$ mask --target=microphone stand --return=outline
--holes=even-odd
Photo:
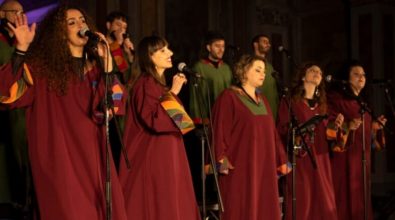
[[[391,112],[392,114],[392,116],[395,120],[395,110],[392,100],[389,90],[388,86],[386,86],[384,90],[385,92],[385,96],[389,105],[390,105]]]
[[[280,103],[282,99],[286,99],[287,96],[289,91],[288,87],[287,87],[284,85],[282,80],[278,77],[280,79],[276,80],[278,79],[274,76],[278,76],[278,74],[273,74],[274,72],[278,73],[277,71],[273,71],[272,76],[275,78],[277,86],[278,93],[280,94]],[[287,208],[288,210],[287,203],[287,197],[288,193],[287,182],[287,178],[283,178],[281,184],[283,191],[283,206],[282,213],[287,213]],[[286,142],[287,144],[290,143],[291,137],[291,122],[288,130],[287,131],[287,135]],[[286,154],[288,158],[289,152],[289,148],[287,145],[286,150]],[[288,105],[288,115],[290,115],[290,105]]]
[[[208,106],[209,110],[209,124],[211,128],[211,135],[214,136],[212,129],[211,117],[210,112],[211,108],[210,99],[210,95],[208,85],[207,88],[208,92],[207,95],[208,105],[205,105],[204,98],[202,95],[202,88],[201,83],[204,82],[198,79],[200,78],[193,77],[193,87],[198,95],[198,104],[203,127],[203,133],[198,134],[201,142],[201,162],[202,196],[202,220],[206,220],[207,213],[206,206],[206,189],[205,182],[206,178],[205,167],[205,153],[206,139],[207,141],[207,146],[209,154],[210,160],[210,164],[212,167],[215,182],[215,186],[217,190],[217,198],[219,206],[219,211],[224,212],[224,208],[218,180],[218,176],[215,159],[212,152],[212,148],[209,139],[209,133],[207,127],[202,120],[204,119],[203,112],[203,106]]]
[[[293,58],[290,54],[288,50],[282,49],[284,50],[279,51],[282,52],[283,52],[288,60],[290,60],[290,61],[296,69],[297,67],[298,69],[298,66],[294,59]]]
[[[112,201],[111,180],[111,176],[110,155],[110,149],[109,128],[109,108],[108,95],[109,81],[109,77],[107,73],[105,76],[105,97],[104,101],[105,109],[105,124],[106,144],[106,180],[105,189],[106,197],[105,195],[106,201],[106,220],[111,220],[112,218]]]
[[[368,218],[368,206],[367,197],[368,199],[367,192],[367,162],[365,152],[366,154],[365,127],[365,118],[364,116],[365,112],[368,112],[367,108],[366,103],[363,103],[359,98],[358,101],[360,105],[360,110],[359,112],[361,116],[362,122],[362,156],[363,176],[363,188],[364,208],[364,220],[367,220]]]
[[[364,114],[367,113],[372,117],[372,120],[375,120],[372,113],[372,110],[368,107],[367,103],[363,102],[358,96],[354,96],[360,106],[360,110],[359,112],[361,116],[362,124],[361,122],[362,128],[362,152],[363,180],[363,184],[364,204],[364,220],[368,220],[368,199],[369,195],[367,194],[368,192],[367,168],[366,147],[366,143],[365,136],[366,138],[365,129],[365,119]],[[384,129],[388,129],[378,120],[376,120]],[[392,131],[388,131],[391,133],[392,135]]]
[[[115,113],[112,100],[111,93],[109,89],[111,80],[109,73],[104,73],[105,77],[105,89],[104,96],[105,126],[105,130],[106,142],[105,147],[106,155],[105,153],[106,161],[106,172],[105,191],[105,195],[106,213],[105,211],[106,220],[112,220],[112,195],[111,172],[111,156],[110,152],[111,148],[110,142],[109,121],[109,116],[110,110],[112,113],[115,120]],[[127,167],[130,168],[130,164],[127,156],[126,151],[121,138],[119,127],[117,121],[114,122],[116,126],[119,140],[121,144],[122,150],[126,163]],[[104,66],[100,59],[98,59],[102,67]],[[106,45],[107,52],[109,53],[109,49]],[[107,60],[107,65],[109,64],[109,60]],[[108,69],[108,65],[107,67],[106,69]],[[106,58],[109,59],[109,57]]]
[[[105,164],[106,169],[105,184],[105,220],[112,220],[112,201],[111,180],[111,170],[110,145],[109,122],[109,110],[111,109],[109,99],[109,93],[108,95],[110,80],[109,73],[105,73],[106,68],[104,68],[103,62],[99,56],[97,56],[97,42],[92,42],[95,41],[90,38],[87,44],[87,48],[91,49],[102,69],[104,73],[105,86],[104,95],[104,102],[103,100],[104,107],[105,139],[106,137],[105,146]],[[110,48],[106,47],[107,52],[109,53],[109,49]],[[108,68],[109,61],[107,59],[107,66]],[[109,57],[106,58],[109,59]]]
[[[289,128],[292,132],[292,149],[293,147],[292,154],[292,200],[292,220],[296,220],[296,203],[297,199],[296,194],[296,177],[297,160],[296,156],[298,152],[302,149],[304,149],[308,154],[314,168],[315,170],[317,167],[316,160],[312,154],[311,150],[307,145],[304,139],[303,135],[300,130],[297,119],[292,109],[292,99],[290,96],[288,101],[286,102],[288,106],[289,114],[290,118],[289,123]],[[300,136],[302,141],[301,145],[297,145],[296,136]],[[287,145],[289,146],[288,142]]]

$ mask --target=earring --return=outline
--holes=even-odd
[[[320,93],[318,89],[319,88],[316,88],[315,95],[317,97],[321,96],[320,95]]]

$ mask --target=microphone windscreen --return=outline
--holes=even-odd
[[[87,33],[89,30],[89,28],[87,27],[82,28],[79,32],[79,34],[81,37],[85,37]]]
[[[328,75],[325,77],[325,81],[329,83],[330,81],[331,83],[333,79],[332,75]]]
[[[186,66],[187,66],[186,63],[182,62],[178,64],[178,70],[181,72],[183,72]]]

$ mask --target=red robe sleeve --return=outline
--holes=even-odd
[[[216,161],[218,162],[224,159],[227,155],[226,151],[229,145],[228,141],[232,139],[231,137],[231,133],[233,125],[234,106],[233,101],[231,97],[230,91],[226,91],[221,94],[217,99],[213,107],[212,113],[213,123],[213,131],[214,131],[212,144],[215,151]]]
[[[277,126],[275,132],[276,153],[276,157],[277,169],[278,176],[282,176],[288,174],[292,169],[291,165],[288,160],[288,156],[286,152],[286,149],[288,145],[285,141],[287,138],[289,126],[288,106],[285,99],[284,99],[280,102],[277,121]]]
[[[95,77],[89,80],[93,81],[97,80],[97,84],[96,88],[97,88],[94,92],[93,104],[92,105],[93,119],[95,122],[100,124],[104,122],[104,110],[105,108],[104,103],[105,99],[106,75],[101,72],[98,68],[95,68],[91,70],[94,73]],[[108,76],[109,78],[109,101],[111,104],[116,115],[124,115],[125,113],[126,104],[125,89],[118,79],[115,74],[112,74]],[[109,114],[112,118],[112,112],[110,109]],[[86,75],[91,75],[90,73],[86,73]]]
[[[289,128],[289,107],[286,99],[282,99],[280,103],[278,111],[277,126],[277,131],[284,146],[288,146],[288,143],[284,143],[286,142]]]
[[[179,129],[161,105],[161,98],[166,92],[162,86],[157,83],[152,77],[146,77],[144,76],[141,82],[135,85],[133,92],[131,102],[132,100],[138,118],[143,125],[150,130],[156,133],[175,132],[180,133]]]
[[[15,58],[8,63],[0,67],[0,105],[5,105],[9,108],[16,108],[30,106],[33,102],[33,81],[31,73],[29,67],[25,63],[21,63],[21,65],[15,66],[14,64]]]

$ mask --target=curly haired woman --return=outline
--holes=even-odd
[[[80,219],[104,219],[106,215],[105,191],[104,182],[106,174],[105,151],[105,139],[103,122],[104,108],[102,104],[105,90],[104,73],[112,74],[112,59],[105,47],[106,43],[105,38],[102,34],[97,33],[103,43],[98,44],[96,51],[88,52],[87,46],[88,38],[79,36],[80,29],[93,27],[83,11],[75,7],[59,6],[47,15],[39,27],[36,37],[36,25],[28,26],[26,15],[20,15],[15,23],[15,27],[8,25],[14,32],[17,40],[15,53],[11,61],[0,69],[0,102],[10,108],[26,108],[28,141],[33,180],[37,198],[40,219],[49,219],[71,220]],[[111,162],[112,182],[112,203],[113,219],[126,219],[121,188],[116,175],[115,166]],[[123,102],[122,87],[114,77],[111,86],[113,93],[112,97],[116,111],[121,112]]]

